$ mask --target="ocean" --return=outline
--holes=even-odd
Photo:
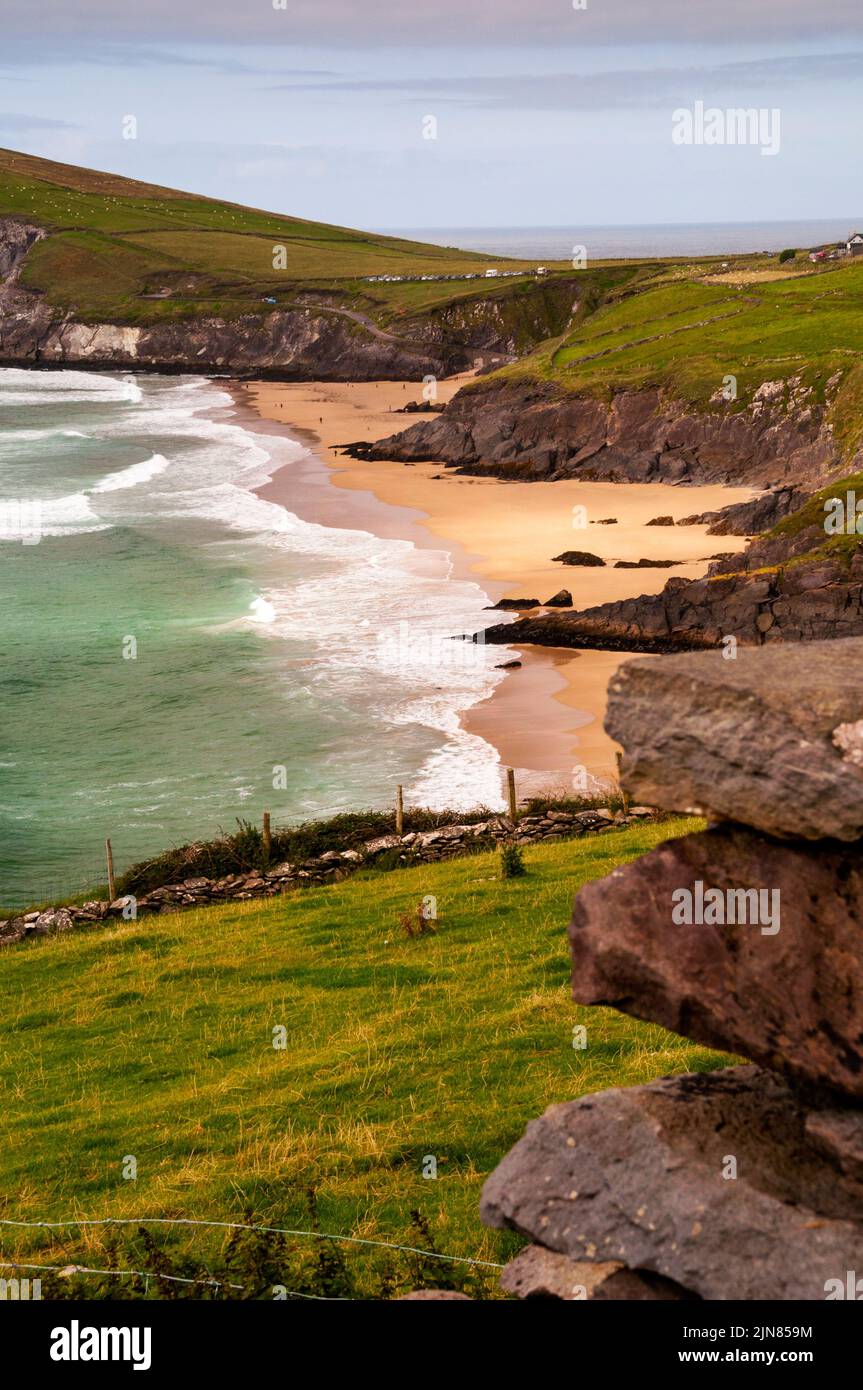
[[[255,489],[305,456],[300,443],[240,424],[224,386],[207,379],[0,369],[0,569],[3,603],[0,679],[0,907],[80,890],[103,879],[103,841],[111,836],[118,870],[155,851],[255,821],[269,808],[277,825],[364,807],[389,807],[401,782],[410,802],[432,806],[502,805],[499,756],[484,740],[461,730],[458,713],[487,696],[500,679],[501,649],[449,641],[450,635],[484,626],[489,599],[477,584],[454,577],[449,555],[357,530],[320,526],[256,495]]]
[[[608,226],[574,224],[564,227],[485,228],[414,228],[386,229],[388,234],[445,246],[522,259],[552,260],[572,257],[574,245],[586,246],[589,259],[671,256],[734,255],[755,252],[775,252],[787,248],[805,248],[845,239],[863,223],[863,217],[766,222]]]

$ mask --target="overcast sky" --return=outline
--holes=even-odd
[[[169,0],[3,0],[0,63],[0,145],[303,216],[365,227],[535,226],[842,218],[861,221],[861,117],[863,113],[863,4],[858,0],[588,0],[582,10],[567,0],[306,0]],[[757,145],[678,145],[672,141],[672,112],[700,101],[710,108],[752,107],[781,112],[779,154],[764,157]],[[126,116],[137,117],[137,140],[122,139]]]

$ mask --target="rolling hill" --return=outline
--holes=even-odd
[[[535,263],[501,259],[275,214],[0,149],[0,273],[8,275],[0,296],[3,317],[16,325],[0,332],[0,359],[19,361],[93,360],[173,368],[234,365],[303,373],[310,357],[318,374],[361,375],[365,357],[383,374],[449,370],[472,364],[474,353],[484,350],[502,361],[563,330],[571,315],[574,270],[562,262],[538,277]],[[69,327],[100,329],[99,344]],[[323,339],[317,352],[308,340]],[[344,359],[356,359],[353,374]]]

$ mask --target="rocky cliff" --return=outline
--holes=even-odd
[[[718,647],[729,638],[747,646],[863,635],[863,535],[828,535],[825,529],[825,498],[856,498],[863,474],[839,480],[814,494],[767,534],[755,538],[744,552],[716,557],[704,579],[671,578],[661,592],[604,604],[578,612],[545,612],[523,618],[512,625],[497,625],[485,631],[484,641],[503,644],[527,642],[543,645],[652,652]],[[777,495],[784,498],[787,490],[779,489]]]
[[[527,644],[654,653],[717,647],[728,637],[749,646],[782,641],[805,641],[863,634],[863,544],[851,560],[826,558],[762,571],[722,574],[719,566],[737,561],[718,562],[708,577],[696,581],[672,577],[660,593],[616,601],[577,612],[549,612],[485,630],[485,642],[509,645]]]
[[[803,482],[809,491],[823,483],[842,463],[825,407],[798,379],[764,383],[745,407],[727,401],[700,410],[659,388],[611,393],[610,399],[567,392],[554,383],[503,376],[460,391],[441,414],[374,444],[358,443],[347,452],[367,460],[435,461],[465,472],[522,480],[574,478],[613,482],[742,483],[765,488]]]
[[[41,294],[20,284],[20,273],[29,248],[46,234],[43,229],[18,218],[0,217],[0,362],[12,365],[69,365],[183,372],[249,374],[280,379],[362,380],[443,377],[473,367],[498,365],[550,334],[561,331],[572,310],[573,290],[568,280],[558,280],[551,286],[539,282],[468,300],[399,322],[397,333],[381,327],[346,303],[330,300],[325,292],[300,294],[293,306],[231,318],[207,315],[137,324],[81,322],[73,312],[59,313]]]

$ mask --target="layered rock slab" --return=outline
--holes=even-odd
[[[791,847],[740,827],[725,826],[667,842],[641,858],[584,887],[576,899],[570,929],[573,995],[579,1003],[608,1005],[714,1048],[742,1055],[797,1079],[863,1100],[863,857],[858,849],[834,843]]]
[[[706,1299],[823,1299],[828,1282],[863,1264],[863,1226],[858,1220],[863,1192],[859,1182],[828,1162],[806,1133],[810,1114],[782,1079],[753,1067],[736,1067],[710,1073],[663,1079],[645,1086],[611,1090],[553,1107],[534,1122],[485,1183],[480,1210],[487,1225],[514,1229],[575,1262],[621,1263],[631,1270],[651,1272]]]
[[[863,636],[796,646],[774,645],[756,650],[739,647],[733,660],[720,653],[691,653],[624,663],[610,682],[605,728],[625,748],[620,769],[623,785],[634,797],[670,810],[701,812],[715,819],[738,821],[774,836],[812,840],[832,838],[849,842],[863,837]]]
[[[539,1245],[526,1246],[505,1268],[500,1281],[502,1289],[523,1299],[550,1298],[565,1301],[678,1301],[691,1296],[670,1281],[639,1271],[629,1270],[619,1262],[574,1262],[564,1255],[557,1254]]]

